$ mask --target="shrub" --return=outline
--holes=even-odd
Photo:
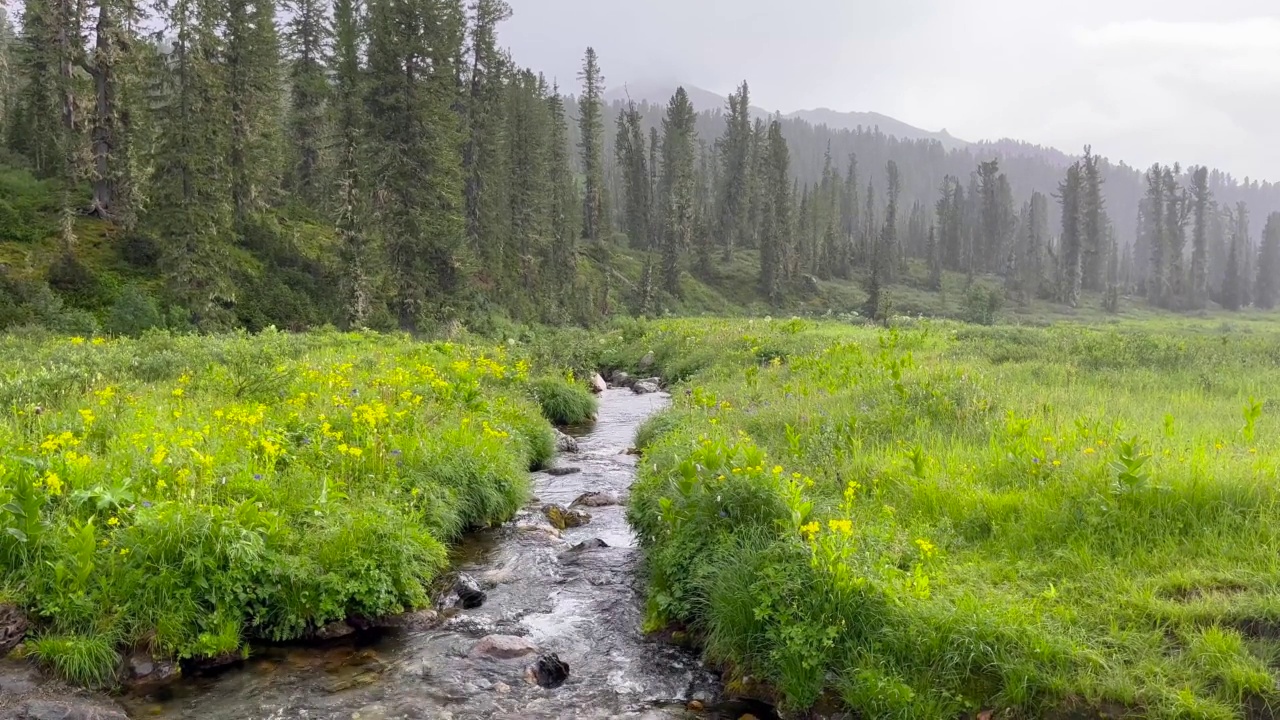
[[[156,304],[149,295],[134,286],[129,286],[123,291],[110,310],[104,328],[110,334],[121,336],[138,337],[146,331],[163,325],[163,320]]]

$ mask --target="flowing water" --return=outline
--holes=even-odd
[[[132,717],[230,720],[303,718],[355,720],[509,718],[689,718],[688,706],[706,706],[704,717],[738,717],[749,708],[721,703],[719,683],[692,652],[646,639],[641,632],[642,604],[637,551],[622,506],[590,508],[591,522],[556,535],[540,511],[544,503],[567,506],[585,491],[609,492],[624,498],[635,475],[636,457],[626,454],[640,423],[667,404],[666,395],[635,395],[624,389],[610,389],[601,396],[598,422],[579,433],[580,453],[561,455],[557,467],[582,469],[579,473],[556,477],[544,472],[533,475],[535,499],[509,525],[468,536],[457,549],[457,565],[487,588],[488,598],[480,608],[459,611],[434,629],[418,632],[392,631],[346,639],[327,646],[299,646],[259,649],[252,660],[216,675],[185,679],[152,697],[124,699]],[[504,661],[477,656],[473,651],[479,639],[492,634],[523,636],[543,653],[556,653],[571,669],[566,683],[548,690],[526,680],[526,669],[536,656]],[[576,544],[601,539],[608,546],[574,549]]]

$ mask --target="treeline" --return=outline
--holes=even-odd
[[[1241,186],[1222,173],[1156,167],[1148,175],[1149,191],[1130,215],[1108,186],[1117,169],[1088,151],[1059,177],[1052,198],[1021,178],[1052,166],[1052,160],[944,151],[937,142],[901,142],[874,131],[835,131],[754,111],[744,82],[721,111],[698,113],[682,88],[660,109],[644,103],[607,104],[600,60],[587,49],[575,98],[533,70],[521,68],[498,43],[498,27],[511,13],[503,0],[169,0],[145,8],[127,0],[31,0],[23,6],[20,30],[3,26],[2,118],[11,163],[20,163],[57,189],[59,259],[49,272],[49,283],[71,297],[93,296],[94,270],[84,253],[85,216],[97,218],[130,266],[156,283],[147,289],[196,327],[337,325],[416,328],[465,315],[500,312],[522,321],[587,323],[615,312],[657,313],[680,301],[688,273],[714,283],[745,258],[756,264],[757,296],[772,304],[817,292],[819,279],[863,282],[872,316],[889,311],[884,289],[907,276],[914,261],[928,268],[927,285],[940,290],[944,271],[996,276],[1012,298],[1077,304],[1083,292],[1103,292],[1114,310],[1120,295],[1141,291],[1155,304],[1173,309],[1274,304],[1279,219],[1272,217],[1261,243],[1250,237],[1246,207],[1214,203],[1215,193],[1237,194]],[[623,248],[644,267],[637,279],[615,269]],[[156,316],[135,289],[116,298]],[[22,295],[5,274],[2,291]],[[827,145],[813,167],[813,143]],[[1139,228],[1131,242],[1118,227]],[[1265,195],[1274,187],[1245,183]]]

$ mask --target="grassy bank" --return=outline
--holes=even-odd
[[[183,337],[155,334],[136,341],[75,338],[3,338],[0,348],[0,593],[27,607],[37,626],[25,645],[30,653],[77,683],[109,684],[122,648],[143,643],[159,654],[194,659],[242,653],[249,638],[292,639],[328,622],[355,616],[375,618],[425,605],[429,582],[445,567],[446,544],[466,529],[509,519],[527,498],[527,470],[544,464],[553,453],[553,433],[542,411],[565,423],[594,411],[594,400],[560,376],[537,376],[528,359],[508,348],[417,342],[397,336],[319,334],[292,336],[269,332],[257,336]]]
[[[1261,321],[1239,328],[1187,321],[1123,325],[1111,328],[989,328],[929,323],[888,331],[801,322],[675,321],[632,326],[613,336],[606,354],[617,365],[633,365],[649,350],[666,376],[686,381],[672,408],[641,431],[646,454],[629,513],[648,556],[650,627],[686,626],[734,677],[763,680],[790,709],[835,702],[873,717],[948,718],[994,709],[999,717],[1050,717],[1103,710],[1156,718],[1237,718],[1276,706],[1280,644],[1280,499],[1275,388],[1280,387],[1280,325]]]

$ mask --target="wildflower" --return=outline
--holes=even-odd
[[[1257,452],[1258,452],[1256,447],[1252,448],[1250,448],[1248,452],[1251,454],[1257,454]]]
[[[781,475],[783,472],[783,468],[779,465],[773,467],[773,474],[777,475]]]
[[[119,525],[119,520],[117,516],[113,516],[108,519],[107,524],[110,526],[115,526]]]
[[[145,508],[151,508],[154,504],[149,501],[144,500],[141,504]]]
[[[811,522],[805,525],[804,525],[799,528],[801,534],[808,540],[812,540],[820,530],[820,525],[816,522]]]
[[[927,559],[933,556],[936,551],[936,546],[928,540],[923,538],[919,538],[914,542],[919,549],[922,556]]]
[[[1095,449],[1092,447],[1087,447],[1083,450],[1084,454],[1089,455],[1095,454]]]
[[[1061,461],[1056,459],[1052,461],[1052,465],[1055,467],[1060,467],[1061,465]]]
[[[852,523],[848,520],[830,520],[828,523],[828,528],[831,532],[849,536],[852,534]]]
[[[257,481],[261,481],[263,479],[263,475],[260,473],[255,473],[253,476],[253,480]]]
[[[106,340],[100,337],[96,337],[92,340],[91,344],[95,346],[101,346],[106,344]]]
[[[167,457],[167,449],[163,446],[159,446],[154,453],[151,459],[151,463],[156,466],[162,465]]]
[[[167,484],[163,478],[157,481],[155,486],[157,491],[163,491],[167,486]]]
[[[77,346],[85,344],[85,338],[80,336],[75,336],[70,339],[70,343]]]
[[[1032,460],[1033,464],[1039,465],[1041,461],[1039,457],[1033,457]]]
[[[1220,451],[1224,448],[1224,444],[1222,442],[1219,442],[1215,443],[1215,449],[1219,451]]]
[[[56,473],[50,472],[43,479],[43,484],[47,489],[50,495],[58,495],[62,494],[64,485],[59,477]]]

